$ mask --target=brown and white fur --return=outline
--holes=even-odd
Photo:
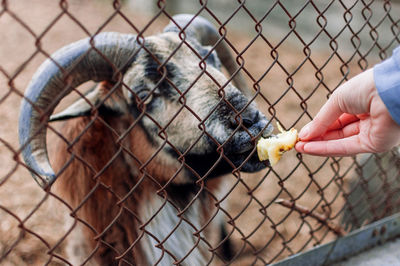
[[[70,151],[64,141],[55,142],[58,151],[55,155],[54,169],[61,169],[70,159],[72,154],[76,156],[58,178],[56,189],[75,209],[89,195],[88,199],[77,212],[77,217],[84,220],[91,228],[81,224],[75,230],[75,239],[68,248],[69,258],[74,265],[84,262],[92,251],[99,247],[95,255],[96,261],[111,263],[117,257],[124,253],[135,241],[140,241],[120,260],[139,265],[153,264],[160,260],[161,264],[170,265],[175,261],[184,258],[193,247],[195,248],[184,261],[184,265],[205,265],[211,258],[212,253],[208,251],[222,239],[216,238],[215,232],[219,233],[223,221],[220,213],[212,221],[196,238],[193,234],[202,228],[217,211],[216,204],[223,189],[223,178],[214,179],[203,184],[185,183],[167,186],[166,191],[162,191],[163,186],[178,173],[175,179],[184,179],[183,174],[179,173],[180,163],[173,165],[158,155],[143,169],[138,169],[158,150],[148,142],[146,134],[140,126],[134,127],[119,145],[116,141],[134,120],[128,116],[115,120],[113,116],[101,114],[102,119],[95,119],[94,123],[87,129],[86,128],[93,118],[89,117],[73,119],[65,123],[62,132],[64,137],[71,142],[79,138]],[[174,231],[163,245],[170,254],[155,246]],[[198,197],[184,213],[184,217],[178,217],[179,211],[187,207],[194,197]],[[102,233],[111,223],[111,227],[98,240],[93,239]],[[208,241],[214,237],[214,242],[206,243],[199,238],[204,238]],[[118,132],[119,136],[112,132],[109,127]],[[107,166],[103,173],[97,174]],[[121,150],[122,145],[128,152]],[[111,222],[117,217],[116,223]],[[80,137],[81,132],[86,132]],[[201,186],[207,187],[201,190]],[[177,230],[173,231],[178,224]],[[80,181],[75,180],[79,177]]]
[[[72,215],[77,220],[72,231],[77,241],[70,241],[69,254],[71,262],[79,264],[89,261],[94,264],[105,265],[147,265],[160,264],[203,265],[216,262],[220,259],[229,259],[229,243],[226,239],[224,205],[221,201],[229,189],[222,176],[236,169],[247,172],[255,172],[267,166],[258,160],[254,145],[260,135],[267,136],[271,134],[272,128],[266,118],[249,99],[222,74],[220,61],[216,53],[190,38],[183,43],[177,32],[167,32],[147,38],[124,75],[122,84],[105,80],[87,94],[87,98],[97,95],[90,108],[80,112],[75,111],[76,107],[85,105],[82,99],[60,114],[53,116],[51,120],[65,120],[60,134],[64,137],[51,145],[57,146],[56,154],[50,154],[57,178],[55,185],[60,196],[72,207]],[[225,257],[217,250],[220,246],[226,251]]]

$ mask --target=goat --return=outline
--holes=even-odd
[[[227,47],[212,24],[202,17],[182,14],[174,17],[162,33],[144,38],[129,34],[101,33],[92,38],[84,39],[60,49],[43,63],[31,80],[22,103],[19,124],[19,135],[23,158],[36,181],[46,190],[50,190],[54,182],[63,199],[74,209],[72,214],[81,225],[76,238],[78,244],[69,244],[69,258],[74,264],[91,261],[101,265],[112,265],[120,263],[145,265],[152,264],[170,265],[174,263],[189,265],[202,265],[216,262],[215,257],[223,257],[215,250],[224,243],[228,243],[220,199],[226,195],[223,175],[238,169],[245,172],[256,172],[269,165],[258,160],[254,144],[260,136],[266,137],[271,135],[273,128],[268,120],[249,99],[248,89]],[[58,102],[75,88],[89,79],[99,83],[83,97],[56,115],[50,116]],[[55,143],[57,150],[50,164],[46,143],[46,122],[63,120],[62,139]],[[232,82],[222,74],[222,65],[232,77]],[[226,255],[229,259],[229,246],[225,245]]]

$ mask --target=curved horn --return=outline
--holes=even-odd
[[[195,38],[201,45],[208,46],[206,45],[213,46],[221,39],[221,35],[217,31],[215,27],[207,20],[200,16],[196,16],[188,14],[180,14],[172,17],[172,21],[164,28],[164,32],[181,32],[183,28],[185,33],[189,38]],[[245,80],[241,72],[239,71],[235,74],[238,68],[238,67],[225,42],[220,42],[215,48],[219,58],[224,67],[226,68],[230,75],[234,75],[232,80],[236,87],[242,91],[246,96],[251,97],[251,92],[248,88],[246,84]]]
[[[46,125],[49,117],[60,100],[68,94],[75,87],[89,80],[97,81],[108,80],[113,80],[114,75],[118,74],[131,64],[137,51],[138,46],[134,35],[114,33],[100,33],[92,39],[87,38],[71,44],[60,49],[42,64],[33,77],[26,91],[21,107],[21,111],[19,121],[19,140],[22,148],[22,155],[35,180],[44,188],[52,184],[55,180],[56,176],[49,162],[46,144]]]

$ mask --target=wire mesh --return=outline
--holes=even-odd
[[[312,119],[322,104],[337,87],[356,74],[389,57],[393,48],[399,44],[399,4],[389,1],[268,1],[157,1],[65,1],[36,0],[28,5],[23,1],[2,0],[0,12],[0,29],[3,38],[0,47],[0,156],[2,163],[0,174],[0,262],[4,265],[49,264],[53,265],[76,264],[126,265],[177,264],[197,265],[208,264],[269,264],[323,243],[329,242],[363,225],[397,212],[399,204],[399,153],[396,147],[392,152],[349,158],[321,158],[288,152],[276,166],[246,173],[246,167],[256,153],[254,145],[262,130],[252,131],[253,122],[248,114],[255,105],[270,120],[262,129],[278,122],[285,128],[300,128]],[[110,31],[134,34],[139,47],[135,56],[143,55],[147,61],[134,61],[132,79],[127,83],[127,71],[118,70],[119,80],[98,83],[88,82],[76,88],[56,107],[56,114],[78,99],[90,102],[91,91],[104,92],[100,102],[91,102],[89,112],[83,117],[45,124],[50,160],[59,177],[53,186],[41,189],[32,178],[26,163],[19,157],[29,143],[18,144],[17,134],[19,107],[30,80],[42,62],[58,49],[75,41]],[[182,28],[171,34],[178,45],[147,45],[172,19],[172,15],[184,12],[205,17],[215,26],[219,34],[217,42],[202,48],[192,42]],[[223,43],[227,46],[236,63],[235,71],[215,71],[215,52]],[[248,102],[240,104],[231,96],[230,87],[238,75],[243,75],[249,89],[239,88],[242,94],[248,94]],[[239,162],[232,159],[231,152],[239,134],[244,134],[251,149]],[[233,130],[223,141],[215,135],[217,116]],[[132,94],[128,115],[109,110],[127,95]],[[64,75],[64,89],[71,86],[68,69]],[[42,119],[46,119],[57,98],[42,113]],[[147,3],[151,11],[138,10]],[[160,47],[164,47],[164,57],[159,57]],[[90,46],[95,50],[95,38]]]

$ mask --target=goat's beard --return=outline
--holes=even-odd
[[[259,171],[265,168],[269,165],[269,161],[261,162],[259,159],[256,151],[252,154],[251,155],[251,151],[246,153],[240,154],[232,155],[231,161],[238,167],[241,166],[239,171],[251,173]]]
[[[242,153],[235,154],[231,153],[225,154],[221,154],[216,151],[211,153],[203,154],[192,154],[190,153],[185,156],[185,162],[187,170],[191,176],[192,176],[196,179],[203,178],[214,178],[226,174],[230,173],[237,169],[241,171],[250,173],[259,171],[263,169],[268,165],[268,161],[264,162],[260,162],[257,155],[256,151],[249,151]]]

